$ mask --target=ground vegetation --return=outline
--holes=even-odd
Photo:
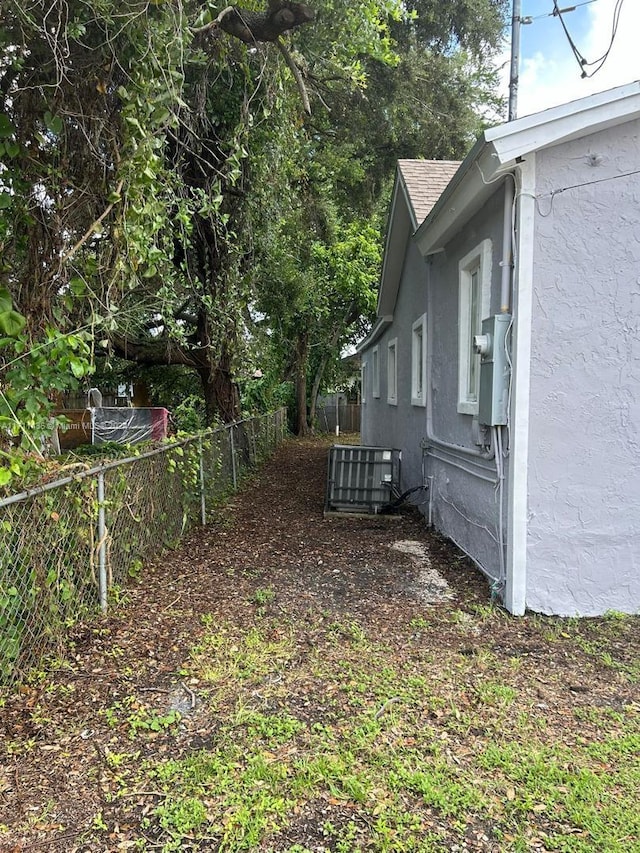
[[[72,648],[47,663],[19,692],[3,697],[0,719],[0,850],[96,853],[124,851],[250,851],[266,853],[344,853],[348,851],[437,851],[623,853],[639,849],[640,652],[638,618],[613,613],[599,619],[513,618],[491,600],[488,583],[453,545],[428,531],[414,508],[391,518],[323,519],[326,442],[308,439],[287,441],[257,477],[219,511],[216,521],[143,569],[137,582],[120,589],[108,619],[75,627]]]

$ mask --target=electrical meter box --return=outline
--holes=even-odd
[[[499,314],[486,318],[482,323],[482,334],[474,337],[474,347],[481,356],[480,373],[479,406],[478,420],[481,424],[489,426],[507,424],[510,376],[511,370],[507,353],[506,339],[511,321],[511,314]]]

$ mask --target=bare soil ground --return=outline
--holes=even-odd
[[[0,708],[0,851],[241,850],[275,851],[436,850],[510,850],[640,851],[637,793],[640,784],[639,619],[619,616],[579,621],[529,616],[516,620],[490,603],[487,582],[451,544],[428,531],[421,516],[411,508],[395,518],[323,519],[327,440],[290,440],[219,513],[215,522],[185,539],[179,549],[148,566],[105,619],[74,628],[69,658],[52,662]]]

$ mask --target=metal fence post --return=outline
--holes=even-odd
[[[65,548],[65,564],[77,579],[71,600],[64,602],[66,614],[83,617],[88,610],[108,613],[110,587],[141,570],[144,560],[155,554],[174,530],[184,531],[187,524],[194,522],[194,503],[199,491],[202,524],[206,523],[208,489],[213,497],[232,486],[237,491],[248,465],[265,460],[269,449],[276,450],[287,434],[286,409],[281,409],[268,415],[259,415],[134,455],[99,464],[79,472],[0,498],[0,519],[9,538],[0,540],[12,563],[9,572],[19,579],[11,598],[30,595],[28,585],[35,559],[41,567],[57,566],[57,555]],[[24,599],[24,611],[4,611],[5,624],[10,628],[3,633],[2,601],[0,605],[0,661],[6,666],[10,683],[22,677],[24,666],[36,665],[61,630],[57,612],[30,620],[40,602]],[[191,462],[190,471],[198,479],[180,490],[180,498],[189,489],[189,512],[170,490],[175,483],[173,468],[162,461],[172,457],[178,448],[184,448]],[[55,495],[57,512],[50,515],[56,523],[51,525],[48,514],[37,513],[35,498],[50,494]],[[28,619],[30,630],[15,641],[11,631],[15,621]],[[199,470],[196,476],[191,455],[197,445]],[[223,449],[226,430],[231,451]],[[68,546],[69,529],[72,533],[73,549]],[[0,568],[0,588],[5,579]],[[34,524],[26,535],[25,524]]]
[[[231,452],[232,472],[232,477],[234,492],[237,488],[237,471],[236,464],[237,466],[236,453],[233,432],[234,428],[232,424],[229,429],[230,447]]]
[[[202,437],[200,437],[198,442],[199,452],[199,466],[200,488],[201,516],[202,527],[206,525],[206,509],[205,486],[204,461]]]
[[[106,531],[105,508],[105,485],[104,472],[98,472],[98,550],[99,572],[99,593],[100,605],[102,612],[106,614],[107,610],[108,595],[106,561]]]
[[[255,417],[250,420],[250,425],[251,429],[250,434],[250,449],[252,446],[253,452],[253,460],[250,459],[250,464],[255,465],[257,464],[257,449],[256,426],[256,419]]]

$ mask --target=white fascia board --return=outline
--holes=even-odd
[[[487,130],[484,135],[485,140],[492,145],[501,167],[512,163],[519,157],[587,134],[591,134],[630,120],[640,117],[640,80],[632,83],[561,105]]]
[[[500,175],[512,172],[518,161],[542,149],[611,127],[640,117],[640,80],[627,85],[565,104],[491,128],[480,137],[463,162],[436,204],[416,233],[418,247],[424,256],[443,250],[448,241],[485,202],[496,189]]]
[[[378,298],[377,309],[378,316],[386,316],[393,313],[398,293],[408,238],[413,231],[411,220],[412,216],[411,209],[399,170],[397,171],[392,202],[389,215]]]
[[[379,317],[369,333],[360,343],[356,345],[355,354],[360,354],[370,347],[377,340],[393,321],[393,315],[384,315],[386,316]]]

